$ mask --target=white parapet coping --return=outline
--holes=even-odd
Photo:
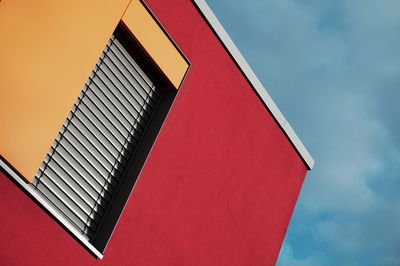
[[[255,74],[231,39],[208,5],[205,0],[193,0],[193,1],[207,21],[228,52],[239,67],[247,79],[266,106],[289,139],[310,170],[314,167],[314,160],[288,122],[278,108],[264,87]]]

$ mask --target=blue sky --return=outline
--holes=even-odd
[[[316,161],[315,168],[307,176],[286,237],[277,265],[400,265],[400,0],[257,0],[247,1],[206,0],[231,37]]]

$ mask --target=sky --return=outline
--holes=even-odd
[[[400,265],[400,0],[236,0],[207,0],[209,5],[284,115],[316,161],[315,166],[307,175],[277,262],[278,266],[351,265]]]

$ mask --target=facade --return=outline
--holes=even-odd
[[[0,176],[0,265],[95,265],[273,265],[276,260],[306,173],[313,167],[314,161],[209,8],[203,0],[166,0],[72,1],[62,2],[46,0],[31,1],[3,0],[0,4],[0,33],[2,37],[0,53],[0,124],[1,171]]]

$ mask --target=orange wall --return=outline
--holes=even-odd
[[[80,92],[107,41],[116,27],[131,0],[89,0],[85,1],[73,0],[65,1],[43,0],[32,1],[16,0],[2,0],[0,4],[0,71],[1,75],[0,84],[0,151],[2,156],[28,180],[31,181],[49,149],[68,113]]]
[[[188,64],[140,1],[121,0],[62,1],[40,0],[36,1],[8,0],[0,3],[0,72],[2,76],[0,80],[0,123],[2,127],[0,134],[0,148],[1,156],[17,170],[27,181],[31,182],[88,77],[107,41],[123,16],[123,21],[152,59],[176,88],[178,88],[188,68]]]

